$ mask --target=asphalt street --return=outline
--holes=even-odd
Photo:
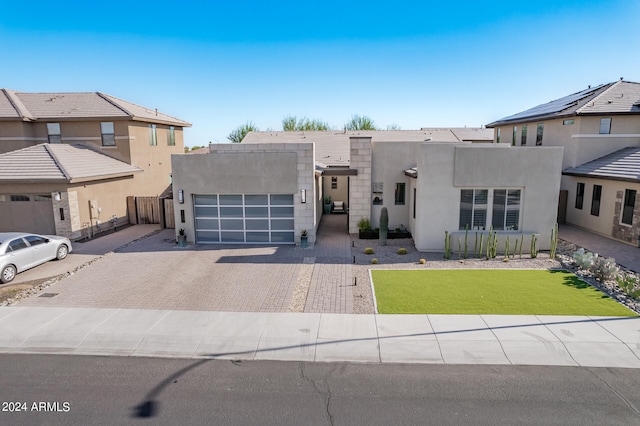
[[[0,424],[132,424],[146,419],[161,424],[206,424],[315,425],[490,424],[625,425],[640,424],[640,369],[516,366],[493,366],[319,363],[264,361],[238,361],[39,355],[0,355],[0,398],[1,402]]]

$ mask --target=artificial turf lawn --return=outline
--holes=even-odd
[[[600,291],[582,281],[575,275],[566,271],[544,270],[403,270],[397,271],[371,270],[373,280],[378,312],[384,314],[474,314],[527,315],[579,315],[602,316],[636,316],[634,312],[621,305]]]

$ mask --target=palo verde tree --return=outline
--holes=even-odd
[[[283,131],[323,131],[330,130],[330,126],[325,122],[319,119],[310,119],[306,117],[303,117],[299,119],[295,116],[290,115],[282,119]]]
[[[345,129],[350,131],[365,130],[377,130],[375,123],[372,119],[366,116],[361,116],[357,115],[352,115],[351,120],[344,125]]]
[[[259,131],[258,127],[251,121],[250,121],[240,126],[231,132],[226,138],[233,143],[239,143],[243,140],[247,133],[254,131]]]

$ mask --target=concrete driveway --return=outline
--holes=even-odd
[[[104,256],[86,268],[61,280],[48,288],[40,295],[21,301],[19,306],[109,308],[273,312],[288,312],[296,284],[303,265],[304,250],[290,246],[269,247],[223,246],[190,246],[182,249],[175,245],[173,230],[165,230],[134,243],[116,252]]]

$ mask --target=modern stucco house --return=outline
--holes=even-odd
[[[100,92],[72,93],[29,93],[0,89],[0,231],[23,231],[62,235],[76,239],[96,230],[113,226],[112,219],[121,224],[128,221],[127,196],[157,196],[169,188],[171,170],[170,155],[184,151],[183,130],[190,123]]]
[[[313,244],[323,212],[323,198],[330,194],[333,201],[343,201],[346,207],[345,232],[358,233],[358,221],[367,217],[376,228],[382,207],[389,209],[389,228],[404,226],[412,233],[417,249],[424,251],[441,251],[444,246],[444,230],[460,236],[468,224],[470,230],[487,233],[492,227],[501,237],[539,234],[539,248],[548,248],[550,235],[556,216],[562,157],[562,147],[516,149],[508,145],[477,143],[491,140],[493,131],[484,129],[423,129],[418,131],[304,132],[250,132],[240,144],[211,144],[207,155],[172,155],[174,203],[177,229],[186,229],[188,241],[202,243],[299,243],[302,230],[308,230],[309,240]]]
[[[487,127],[494,128],[494,142],[519,147],[531,147],[560,146],[564,148],[562,165],[560,221],[627,243],[640,246],[640,199],[636,196],[640,190],[640,83],[622,80],[589,88],[491,123]]]

